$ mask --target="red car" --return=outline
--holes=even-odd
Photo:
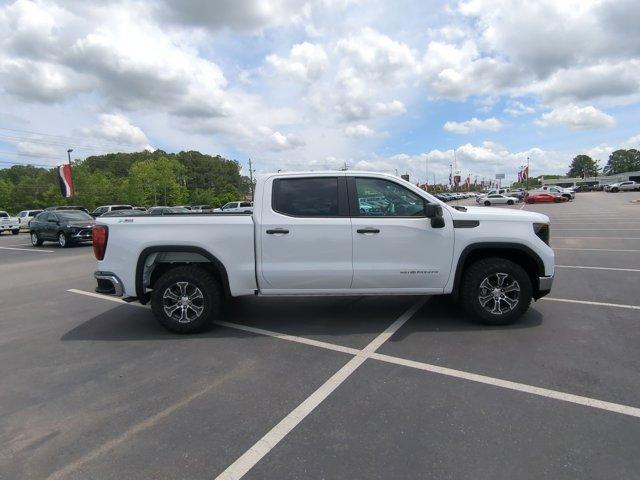
[[[568,199],[559,195],[552,194],[541,192],[535,192],[526,195],[524,201],[529,204],[538,203],[559,203],[568,201]]]

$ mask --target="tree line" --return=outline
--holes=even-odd
[[[229,201],[245,198],[251,189],[249,178],[241,175],[239,162],[216,155],[212,156],[195,151],[172,153],[157,150],[153,152],[115,153],[93,156],[73,162],[73,176],[76,196],[66,199],[61,197],[56,168],[39,168],[28,165],[16,165],[0,171],[0,208],[14,213],[21,210],[43,208],[54,205],[80,205],[90,210],[100,205],[115,204],[129,204],[139,206],[166,205],[185,205],[206,204],[218,207]]]
[[[601,174],[609,176],[632,171],[640,171],[640,152],[636,149],[619,149],[610,154],[607,164],[601,169],[598,161],[587,155],[578,155],[572,160],[567,173],[567,177],[594,177]]]

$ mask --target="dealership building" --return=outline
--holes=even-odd
[[[556,185],[564,187],[570,187],[578,185],[605,185],[625,181],[632,180],[640,183],[640,171],[633,171],[614,175],[606,176],[601,176],[581,178],[582,177],[569,178],[571,177],[552,179],[544,179],[541,181],[542,185]]]

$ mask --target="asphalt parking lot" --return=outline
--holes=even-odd
[[[640,470],[640,297],[640,205],[631,203],[639,194],[580,193],[573,203],[506,207],[538,211],[550,215],[557,268],[552,295],[536,303],[518,323],[504,328],[475,325],[449,298],[367,297],[292,300],[247,298],[234,301],[224,321],[202,335],[182,337],[170,334],[157,325],[148,309],[137,304],[125,304],[93,294],[95,264],[90,246],[62,249],[52,243],[33,249],[26,234],[0,236],[0,379],[0,479],[195,479],[234,478],[269,479],[329,478],[538,479],[636,479]]]

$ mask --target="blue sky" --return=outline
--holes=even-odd
[[[227,156],[245,164],[251,156],[258,171],[322,169],[342,167],[411,174],[413,181],[424,181],[428,162],[430,180],[445,181],[455,152],[460,172],[488,178],[503,171],[511,181],[529,156],[532,175],[566,172],[571,157],[586,152],[605,163],[610,151],[640,145],[640,31],[631,19],[640,18],[640,2],[628,0],[606,1],[579,0],[523,2],[515,0],[412,1],[316,0],[155,0],[151,1],[113,0],[102,2],[20,0],[0,3],[0,161],[54,165],[64,160],[69,147],[78,159],[96,153],[153,148],[175,151],[194,149]]]

